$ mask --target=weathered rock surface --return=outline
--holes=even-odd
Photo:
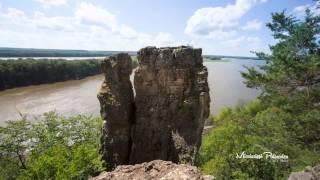
[[[105,78],[99,93],[98,92],[98,97],[101,107],[101,115],[104,121],[101,140],[103,157],[106,161],[110,169],[122,164],[128,164],[129,160],[130,148],[131,150],[130,130],[134,114],[134,101],[132,85],[129,78],[132,70],[131,59],[128,54],[118,54],[104,60],[101,65]]]
[[[132,67],[130,57],[126,54],[121,54],[111,57],[103,61],[102,68],[106,78],[98,95],[101,106],[101,115],[105,123],[103,127],[102,147],[104,159],[111,169],[119,165],[134,164],[151,161],[157,159],[171,161],[177,163],[186,163],[193,164],[197,152],[201,142],[201,138],[205,121],[209,114],[209,106],[210,100],[207,79],[208,74],[206,67],[203,66],[202,55],[202,50],[184,46],[173,48],[161,48],[149,47],[141,49],[138,53],[139,66],[135,72],[134,83],[136,96],[133,100],[133,91],[129,79]]]
[[[300,172],[295,172],[291,173],[288,179],[289,180],[320,180],[320,165],[318,165],[314,167],[307,167],[304,171]]]
[[[193,166],[182,164],[178,165],[167,161],[156,160],[146,163],[138,164],[136,165],[118,166],[114,171],[110,172],[105,172],[96,177],[92,178],[92,180],[150,180],[214,180],[214,176],[203,176],[197,168]]]
[[[201,136],[205,121],[209,114],[209,106],[210,100],[207,79],[208,74],[202,60],[202,50],[189,47],[163,48],[148,47],[141,49],[138,53],[139,66],[135,73],[134,83],[136,94],[135,100],[136,108],[136,117],[132,132],[132,138],[133,142],[130,157],[130,164],[145,162],[157,159],[172,161],[176,163],[189,163],[193,164],[195,155],[201,143]]]

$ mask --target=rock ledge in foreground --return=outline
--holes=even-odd
[[[320,165],[318,165],[314,167],[308,167],[303,171],[299,172],[295,172],[291,173],[288,179],[289,180],[320,180]]]
[[[169,161],[155,160],[153,161],[134,165],[130,165],[118,166],[114,171],[110,172],[103,172],[98,176],[91,179],[92,180],[129,180],[127,179],[134,180],[212,180],[216,179],[212,176],[203,176],[199,170],[194,166],[183,164],[176,164]]]

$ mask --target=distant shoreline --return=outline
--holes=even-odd
[[[109,56],[120,53],[127,53],[132,56],[136,56],[138,52],[134,51],[101,51],[83,50],[61,49],[48,49],[26,48],[18,48],[4,47],[0,47],[0,59],[11,58],[42,58],[46,57],[47,58],[78,57],[104,57]],[[228,58],[245,59],[262,60],[258,57],[234,56],[220,55],[203,55],[204,58],[219,58],[217,59]]]
[[[23,48],[18,48],[0,47],[0,57],[28,57],[32,58],[39,57],[58,57],[56,58],[63,57],[101,57],[108,56],[120,53],[127,53],[130,55],[136,55],[136,51],[100,51],[80,50],[73,50],[53,49],[43,49]]]

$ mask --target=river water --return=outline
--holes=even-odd
[[[0,126],[4,125],[6,120],[13,120],[19,118],[21,114],[27,115],[27,117],[32,118],[49,111],[55,111],[66,116],[78,114],[95,115],[99,115],[99,103],[96,96],[103,80],[103,75],[96,75],[80,80],[74,80],[49,84],[30,86],[0,91]],[[211,106],[211,113],[215,114],[225,107],[230,107],[242,104],[251,100],[260,93],[256,90],[247,88],[243,83],[243,79],[239,72],[244,70],[243,65],[250,66],[255,66],[263,64],[264,61],[228,59],[228,62],[205,62],[209,73],[208,79],[210,88]]]

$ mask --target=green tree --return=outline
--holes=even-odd
[[[86,179],[90,176],[97,175],[97,173],[103,170],[101,158],[99,151],[100,130],[102,126],[102,119],[89,116],[62,117],[53,112],[49,112],[34,120],[36,122],[30,123],[26,118],[16,121],[9,121],[6,126],[0,128],[0,160],[1,168],[0,172],[3,176],[0,178],[9,179]]]
[[[21,174],[18,179],[78,179],[87,179],[91,176],[97,175],[97,173],[103,170],[102,165],[101,157],[98,153],[97,148],[90,144],[84,143],[78,145],[71,148],[65,145],[61,144],[56,144],[50,147],[44,151],[40,154],[32,155],[28,158],[28,163],[29,167]]]
[[[279,96],[283,96],[289,99],[296,96],[300,96],[305,99],[305,103],[306,108],[312,108],[317,103],[319,103],[319,90],[318,86],[320,82],[319,78],[320,74],[319,44],[317,37],[320,32],[320,16],[315,16],[310,10],[306,10],[306,18],[302,21],[290,16],[286,16],[285,12],[277,13],[272,14],[272,22],[267,24],[267,25],[273,33],[274,38],[278,41],[277,45],[271,46],[271,55],[260,53],[257,54],[267,61],[267,65],[262,66],[260,71],[253,68],[248,68],[248,72],[241,73],[247,80],[246,84],[250,87],[253,87],[261,89],[265,95]]]
[[[319,113],[320,107],[320,53],[318,37],[320,33],[320,16],[314,15],[308,8],[304,20],[299,20],[291,16],[287,16],[284,12],[272,14],[272,22],[267,25],[273,33],[274,38],[278,40],[277,44],[271,47],[271,55],[267,55],[263,53],[258,53],[258,55],[267,60],[268,64],[264,66],[259,70],[252,68],[248,68],[248,72],[242,73],[247,80],[247,86],[261,89],[263,93],[261,97],[264,101],[281,108],[288,112],[296,114],[290,121],[286,122],[288,129],[289,127],[297,139],[306,146],[311,146],[315,149],[320,150],[318,133],[320,134],[319,122],[316,115]]]
[[[289,173],[293,171],[302,170],[305,166],[320,163],[320,118],[320,52],[319,48],[320,18],[307,9],[305,19],[298,19],[283,12],[272,14],[272,21],[266,25],[272,32],[277,43],[271,47],[271,54],[257,53],[257,55],[266,60],[267,64],[262,66],[258,69],[254,68],[247,68],[247,71],[242,73],[248,87],[260,89],[262,93],[257,99],[242,107],[228,108],[213,118],[213,122],[217,127],[205,136],[198,157],[198,162],[204,172],[212,174],[221,179],[286,179]],[[268,160],[236,159],[236,154],[244,151],[253,154],[260,154],[264,152],[271,152],[277,154],[285,154],[289,156],[289,162],[273,162]]]
[[[8,122],[7,127],[3,128],[4,127],[0,127],[0,135],[1,133],[0,140],[0,152],[1,158],[14,158],[17,165],[19,167],[22,169],[26,169],[27,167],[25,161],[25,156],[26,152],[29,146],[26,142],[31,138],[30,126],[31,127],[30,123],[24,118],[22,120],[18,121],[12,121]]]

